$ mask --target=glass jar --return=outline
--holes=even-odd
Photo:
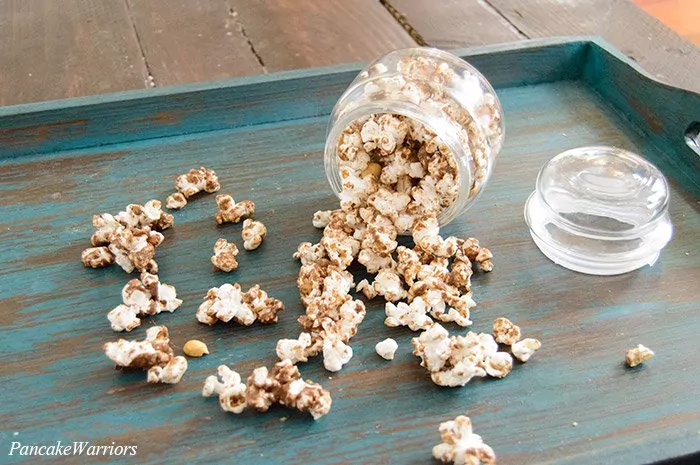
[[[501,149],[504,136],[504,128],[501,105],[491,85],[476,69],[463,60],[447,52],[431,48],[410,48],[390,52],[370,64],[357,76],[335,105],[328,126],[324,157],[326,175],[333,190],[340,196],[342,188],[339,153],[339,146],[343,132],[354,122],[373,115],[390,114],[403,116],[421,124],[436,135],[454,157],[458,175],[454,178],[456,195],[450,205],[444,207],[436,216],[440,224],[445,225],[466,211],[482,192],[490,177],[496,157]]]

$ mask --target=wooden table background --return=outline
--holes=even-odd
[[[560,35],[599,34],[660,79],[680,87],[700,91],[700,50],[627,0],[309,0],[0,0],[0,106],[149,87],[156,87],[372,59],[388,50],[422,43],[448,49]],[[699,0],[634,0],[638,4],[684,32],[691,40],[700,37],[692,19],[700,16]]]

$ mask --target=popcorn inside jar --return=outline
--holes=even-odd
[[[391,221],[400,234],[409,234],[416,220],[426,216],[436,216],[440,225],[445,225],[468,209],[482,191],[490,176],[495,158],[501,148],[504,132],[501,106],[490,84],[478,71],[459,58],[446,52],[428,48],[413,48],[392,52],[380,58],[360,73],[336,104],[331,116],[324,155],[326,173],[331,185],[340,198],[341,208],[347,211],[367,205]]]

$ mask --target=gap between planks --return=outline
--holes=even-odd
[[[258,52],[255,47],[252,41],[246,32],[244,27],[242,23],[238,18],[238,14],[228,0],[223,0],[227,7],[229,16],[233,21],[236,25],[236,28],[246,41],[251,51],[256,58],[263,71],[263,75],[269,73],[262,58],[262,56]]]
[[[134,17],[129,0],[123,0],[128,14],[129,20],[131,24],[144,66],[147,74],[147,80],[145,84],[147,88],[153,88],[157,87],[157,85],[151,69],[149,65],[141,39],[135,21]]]

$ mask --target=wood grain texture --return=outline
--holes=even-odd
[[[624,95],[612,90],[602,97],[594,87],[607,83],[599,73],[619,74],[616,56],[599,56],[593,49],[582,57],[580,79],[515,86],[513,70],[509,86],[498,89],[508,124],[506,142],[489,187],[471,211],[443,229],[445,234],[475,235],[496,254],[494,273],[474,276],[474,330],[487,332],[494,317],[507,315],[520,324],[527,336],[541,339],[544,345],[528,364],[519,364],[505,380],[477,380],[461,389],[435,387],[410,351],[410,330],[384,327],[382,305],[373,301],[352,345],[356,355],[342,371],[329,376],[318,359],[300,366],[304,376],[322,383],[333,395],[333,410],[319,421],[277,407],[266,413],[225,414],[214,400],[199,397],[203,380],[223,362],[246,374],[259,364],[272,364],[276,339],[298,334],[296,318],[303,311],[295,285],[298,264],[290,256],[299,241],[317,241],[321,233],[310,225],[311,212],[336,206],[323,171],[326,97],[305,103],[320,112],[275,123],[265,117],[228,129],[0,159],[0,321],[4,348],[0,408],[2,451],[17,439],[30,444],[87,440],[99,444],[137,444],[139,463],[187,462],[290,463],[430,463],[430,448],[440,440],[436,425],[461,413],[471,415],[477,432],[496,450],[501,464],[638,464],[697,451],[700,409],[696,396],[700,375],[693,367],[700,361],[698,348],[700,259],[700,205],[684,181],[700,182],[697,171],[681,177],[672,159],[684,155],[671,139],[661,146],[635,116],[614,107]],[[175,285],[185,302],[174,314],[161,314],[144,324],[167,324],[178,349],[191,337],[207,342],[212,355],[194,360],[180,385],[147,386],[143,374],[119,374],[100,351],[102,343],[120,337],[109,329],[105,313],[120,302],[119,291],[129,277],[118,268],[87,270],[79,262],[80,250],[90,242],[90,214],[169,195],[175,175],[201,163],[218,171],[224,192],[256,201],[256,217],[266,223],[270,233],[260,249],[239,254],[240,268],[229,276],[210,270],[211,246],[219,236],[240,241],[240,225],[217,228],[212,217],[215,207],[213,196],[200,197],[175,214],[176,223],[157,253],[162,281]],[[615,277],[585,276],[555,266],[532,243],[521,212],[542,163],[564,149],[591,144],[617,145],[654,159],[670,179],[675,236],[654,266]],[[258,284],[288,304],[277,325],[243,327],[222,324],[210,327],[197,323],[193,313],[208,288],[229,281]],[[650,362],[632,371],[624,366],[624,351],[639,342],[652,347],[658,355]],[[394,337],[401,345],[395,361],[385,362],[374,353],[374,344],[385,337]],[[283,119],[296,110],[287,102],[264,110]],[[522,58],[508,45],[494,70]],[[251,102],[266,95],[247,79]],[[345,72],[329,73],[329,89],[345,78]],[[95,103],[82,108],[85,118],[98,113]],[[125,336],[130,339],[143,338],[144,326]],[[144,99],[139,104],[158,112],[153,100]],[[225,87],[194,93],[204,99],[203,93],[225,92]],[[270,87],[269,77],[260,77],[258,87]],[[242,105],[232,116],[249,117]],[[476,54],[485,65],[489,61],[486,54]],[[26,124],[32,114],[18,115]],[[685,101],[700,98],[687,92]],[[10,464],[23,459],[10,455]]]
[[[443,0],[438,3],[419,0],[386,0],[404,19],[407,23],[415,29],[426,42],[432,46],[444,49],[450,49],[515,41],[525,38],[521,33],[502,17],[487,3],[482,1]]]
[[[1,0],[0,5],[0,106],[37,101],[56,99],[145,87],[147,75],[135,36],[123,1],[77,0]]]
[[[658,78],[673,85],[695,91],[700,93],[700,50],[680,37],[656,19],[647,14],[628,0],[488,0],[504,17],[530,38],[577,34],[588,34],[601,36]]]
[[[268,71],[287,70],[352,62],[373,60],[382,54],[393,49],[415,46],[415,42],[377,0],[359,0],[351,2],[340,0],[330,0],[303,2],[292,0],[270,0],[263,2],[240,0],[227,0],[243,27],[245,34]]]
[[[238,76],[258,74],[263,72],[263,68],[252,51],[236,20],[232,15],[224,0],[159,0],[151,1],[127,0],[131,14],[149,69],[157,86],[223,79]]]

